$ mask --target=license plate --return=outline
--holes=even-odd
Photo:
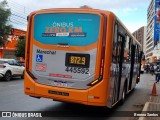
[[[68,86],[66,82],[57,81],[53,81],[53,86],[63,87],[67,87]]]
[[[70,93],[57,91],[49,90],[48,91],[49,94],[53,94],[65,96],[69,96],[69,94]]]
[[[71,53],[66,53],[66,61],[65,65],[67,66],[74,67],[84,67],[88,68],[89,67],[90,55],[89,54],[85,54]]]

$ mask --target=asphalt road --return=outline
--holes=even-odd
[[[117,111],[122,111],[122,114],[126,115],[130,113],[126,111],[140,111],[142,110],[145,103],[148,99],[150,94],[151,94],[152,86],[154,81],[154,77],[149,74],[142,74],[140,83],[136,86],[135,90],[128,96],[124,104],[120,106],[120,105],[116,106],[113,110],[114,111],[110,112],[112,110],[98,107],[88,106],[76,104],[66,103],[54,101],[50,99],[38,99],[30,97],[24,94],[23,89],[23,79],[15,78],[11,81],[8,82],[0,80],[0,111],[39,111],[43,113],[45,112],[43,111],[50,111],[50,113],[56,113],[60,116],[56,116],[53,118],[57,120],[60,119],[73,119],[75,120],[74,114],[76,117],[77,115],[76,119],[97,119],[98,116],[98,119],[117,120],[135,120],[138,118],[130,117],[116,117]],[[47,117],[49,118],[43,118],[41,119],[47,120],[54,119],[51,117]],[[86,113],[90,115],[88,117],[82,115],[86,115]],[[110,117],[107,117],[106,114],[110,114]],[[30,118],[23,118],[24,119],[32,119]],[[40,118],[34,118],[38,120]],[[58,117],[61,116],[62,114],[62,117]],[[16,119],[18,119],[17,118],[13,118]],[[23,119],[21,118],[19,118],[19,119]]]

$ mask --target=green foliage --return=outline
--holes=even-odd
[[[11,12],[9,8],[7,8],[7,2],[8,1],[4,0],[0,2],[0,46],[6,47],[5,46],[6,41],[7,43],[8,36],[10,33],[11,25],[8,24],[8,20],[11,14]]]
[[[27,40],[23,39],[22,39],[18,40],[18,41],[15,47],[16,47],[15,54],[16,57],[21,57],[25,58],[25,41]]]

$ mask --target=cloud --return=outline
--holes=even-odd
[[[87,5],[90,6],[94,8],[107,10],[114,9],[127,9],[125,10],[133,9],[137,7],[143,8],[147,4],[149,4],[149,0],[101,0],[103,1],[97,0],[46,0],[26,0],[24,1],[20,0],[16,0],[16,2],[22,5],[23,5],[31,11],[38,10],[38,9],[55,8],[77,8],[83,5]],[[13,3],[15,1],[11,0],[7,0]]]
[[[130,8],[126,8],[121,10],[125,13],[132,12],[134,12],[138,10],[138,8],[132,8],[134,9]]]
[[[140,28],[140,27],[145,26],[146,26],[146,25],[145,21],[142,21],[138,22],[133,22],[135,23],[131,22],[125,22],[125,25],[131,33],[132,33]]]
[[[26,1],[19,0],[13,1],[15,0],[7,0],[11,3],[12,7],[19,9],[21,8],[22,9],[18,11],[23,11],[27,14],[28,14],[33,11],[41,9],[56,8],[79,8],[80,6],[87,5],[93,8],[105,10],[113,11],[126,26],[127,28],[128,26],[129,30],[133,32],[137,27],[141,27],[142,23],[144,26],[143,22],[143,20],[145,24],[147,19],[146,16],[147,12],[146,12],[150,2],[150,0],[100,0],[102,1],[98,0],[24,0]],[[19,7],[20,6],[22,7]]]
[[[111,11],[117,15],[118,16],[120,15],[118,14],[125,16],[132,14],[133,12],[137,12],[138,10],[138,8],[124,8],[120,9],[110,9],[110,11]]]

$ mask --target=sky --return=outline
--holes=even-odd
[[[32,11],[49,8],[79,8],[80,6],[87,5],[93,8],[105,10],[108,10],[114,12],[121,21],[128,29],[131,32],[133,32],[143,26],[147,26],[147,9],[151,1],[152,0],[24,0],[15,0],[17,1],[12,0],[8,0],[8,2],[12,3],[9,5],[15,8],[13,9],[20,9],[16,11],[21,11],[27,15]]]

